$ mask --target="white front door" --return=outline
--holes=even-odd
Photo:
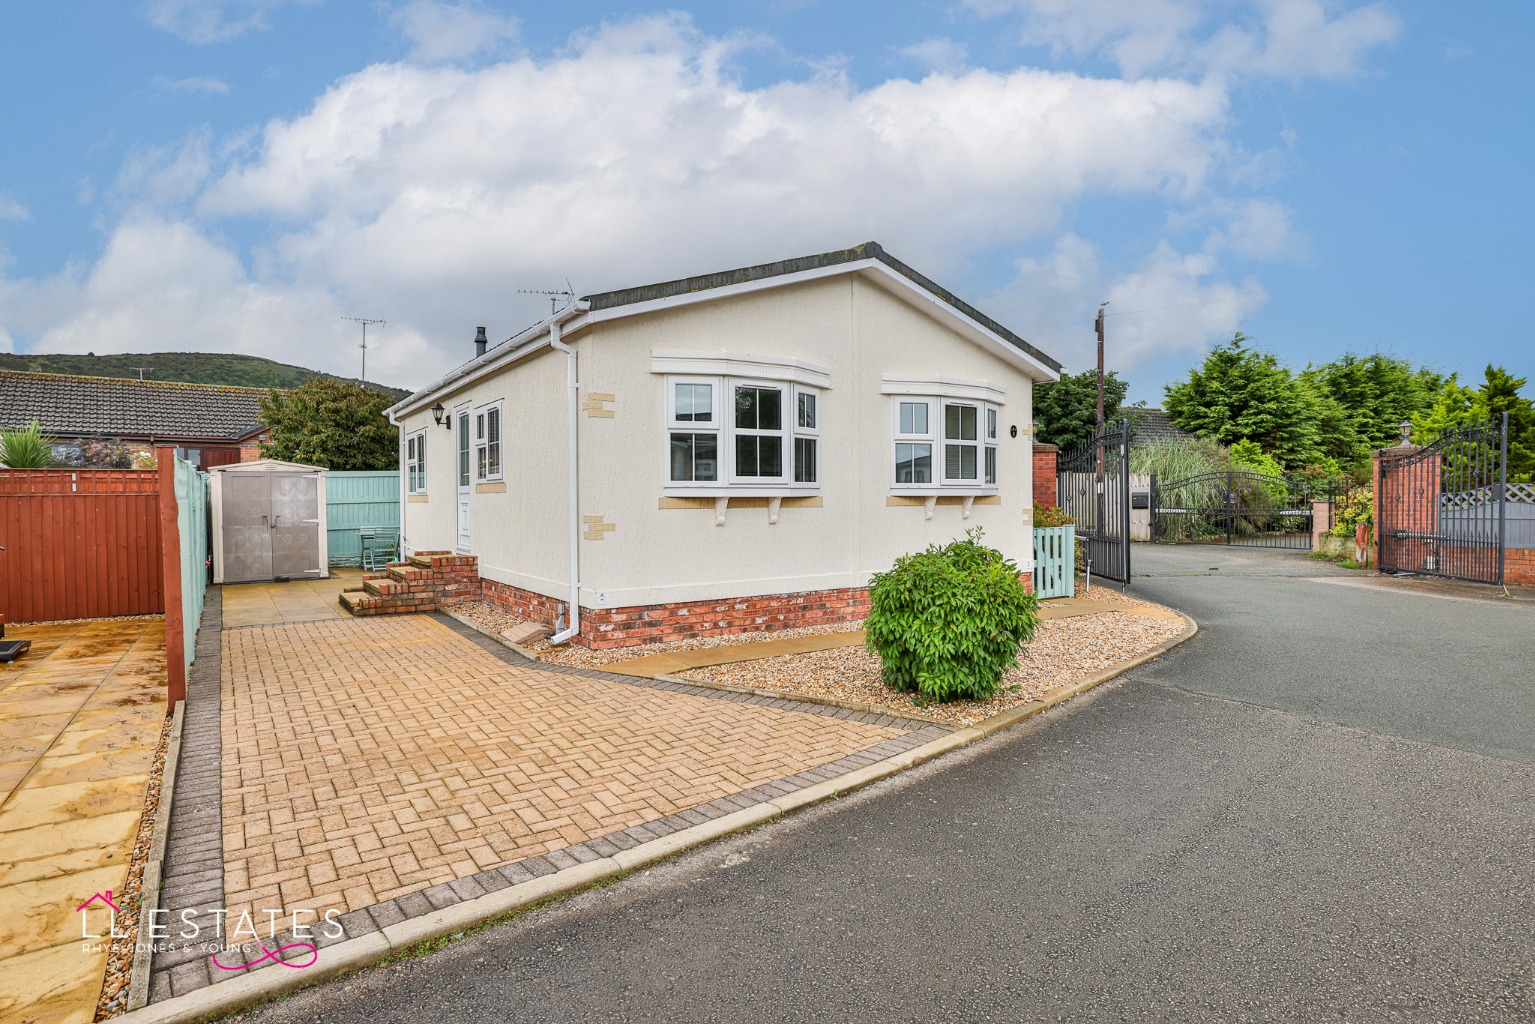
[[[468,553],[471,547],[471,463],[470,412],[468,406],[456,409],[454,417],[457,451],[457,550]]]

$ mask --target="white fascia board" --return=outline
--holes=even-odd
[[[651,372],[658,374],[719,376],[792,382],[821,389],[831,389],[830,367],[792,358],[731,353],[723,350],[709,351],[651,350]]]
[[[1036,382],[1059,380],[1059,374],[929,291],[877,260],[869,260],[847,265],[856,268],[874,283],[899,296],[939,321],[1020,370]]]
[[[985,401],[998,405],[1005,404],[1006,392],[1002,387],[983,380],[971,380],[938,376],[928,377],[886,374],[882,378],[881,394],[894,395],[937,396]]]
[[[398,424],[399,418],[424,408],[438,399],[550,344],[550,329],[552,324],[571,322],[564,333],[569,334],[585,325],[584,307],[578,303],[559,311],[467,363],[397,403],[385,411],[391,422]]]

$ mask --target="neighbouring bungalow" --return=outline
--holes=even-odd
[[[259,446],[264,429],[259,423],[259,401],[266,389],[161,381],[0,370],[0,427],[22,428],[37,420],[43,434],[52,441],[56,457],[65,465],[90,466],[92,442],[111,442],[117,455],[126,455],[140,462],[152,461],[154,445],[175,446],[178,456],[203,469],[260,458]]]
[[[402,539],[408,552],[443,551],[476,556],[481,597],[502,610],[556,630],[553,639],[598,647],[845,621],[865,614],[869,578],[905,554],[978,528],[1026,573],[1032,568],[1032,387],[1058,378],[1060,363],[870,242],[851,249],[585,297],[493,348],[480,330],[473,359],[390,409],[401,430]]]

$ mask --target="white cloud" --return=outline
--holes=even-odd
[[[1402,21],[1382,2],[1350,7],[1334,0],[1022,0],[965,0],[966,6],[984,16],[1017,15],[1021,42],[1073,55],[1103,54],[1132,76],[1169,71],[1228,76],[1261,75],[1285,79],[1350,77],[1361,73],[1369,53],[1399,36]]]
[[[226,81],[212,77],[191,77],[179,79],[172,79],[167,76],[159,75],[152,80],[152,84],[156,91],[164,93],[203,93],[226,94],[232,89]]]
[[[0,193],[0,221],[27,221],[31,219],[30,213],[26,207],[14,199]]]
[[[1182,255],[1166,242],[1159,243],[1133,271],[1117,276],[1103,268],[1097,247],[1073,233],[1059,238],[1047,258],[1017,260],[1013,278],[985,301],[1021,334],[1062,361],[1068,371],[1077,372],[1096,362],[1096,339],[1090,322],[1100,301],[1108,300],[1106,365],[1133,379],[1136,371],[1169,354],[1198,351],[1238,329],[1245,315],[1262,307],[1268,295],[1252,279],[1237,285],[1217,279],[1218,263],[1209,251]]]
[[[957,72],[964,68],[968,60],[968,50],[964,43],[945,37],[931,37],[916,44],[903,48],[899,52],[929,70],[939,72]]]
[[[313,3],[317,0],[147,0],[143,7],[144,15],[151,24],[191,43],[206,44],[224,41],[255,31],[269,29],[268,12],[288,5]]]
[[[127,162],[111,194],[126,214],[99,262],[40,278],[0,281],[0,327],[38,347],[144,350],[143,346],[248,351],[340,373],[354,367],[355,345],[337,326],[343,313],[387,318],[369,364],[385,382],[421,383],[463,359],[476,323],[504,338],[548,311],[539,298],[514,292],[572,281],[584,293],[830,249],[872,239],[963,294],[977,253],[1056,236],[1078,203],[1102,195],[1149,195],[1175,206],[1209,202],[1229,158],[1227,94],[1218,83],[1149,78],[1127,81],[1029,69],[930,74],[918,83],[897,78],[861,90],[834,72],[750,89],[723,69],[742,41],[708,37],[674,16],[603,26],[551,59],[518,58],[474,70],[412,63],[374,65],[338,81],[301,116],[273,121],[251,140],[194,133],[177,146],[139,151]],[[1031,324],[1083,320],[1105,294],[1128,305],[1165,287],[1157,302],[1233,297],[1239,310],[1257,301],[1254,289],[1219,284],[1219,254],[1263,240],[1261,209],[1244,236],[1218,217],[1224,247],[1186,257],[1160,248],[1124,279],[1079,258],[1082,287],[1066,288],[1069,266],[1027,268],[983,307],[1029,337]],[[1136,352],[1207,342],[1209,330],[1174,331],[1145,328]],[[221,236],[226,217],[262,239],[244,249]]]
[[[450,61],[499,52],[519,34],[517,18],[500,15],[488,9],[479,0],[464,0],[458,3],[445,3],[438,0],[411,0],[391,12],[389,21],[412,43],[412,58],[427,63]]]

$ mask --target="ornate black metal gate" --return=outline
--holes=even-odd
[[[1151,540],[1162,543],[1210,543],[1308,550],[1312,547],[1313,503],[1319,485],[1308,479],[1273,476],[1250,471],[1234,470],[1201,474],[1168,483],[1152,478]]]
[[[1121,420],[1082,446],[1060,454],[1058,462],[1058,498],[1061,509],[1076,518],[1076,536],[1085,546],[1085,555],[1093,575],[1124,583],[1130,581],[1129,421]]]
[[[1379,569],[1389,573],[1407,572],[1493,584],[1504,583],[1507,503],[1507,413],[1497,422],[1480,423],[1446,431],[1425,445],[1404,445],[1379,452],[1376,514]]]

